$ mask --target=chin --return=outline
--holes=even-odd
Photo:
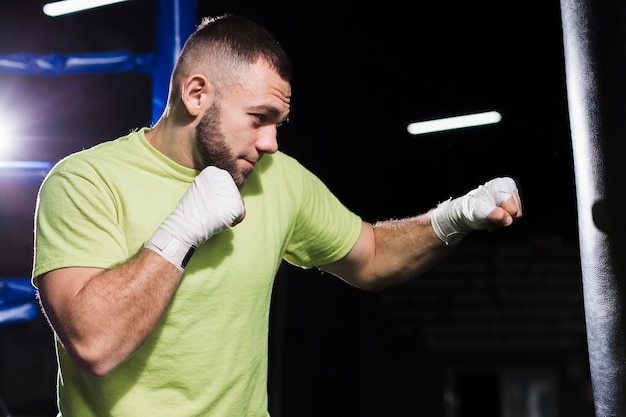
[[[239,189],[243,188],[243,187],[246,183],[249,175],[251,172],[243,173],[237,176],[234,180]]]

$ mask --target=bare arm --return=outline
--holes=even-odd
[[[97,376],[106,375],[126,360],[150,337],[170,303],[181,281],[186,263],[194,248],[215,234],[241,221],[245,213],[240,193],[228,172],[209,166],[199,174],[184,195],[179,204],[156,231],[144,248],[128,261],[114,268],[108,269],[71,267],[54,270],[38,277],[41,304],[53,328],[71,357],[83,370]]]
[[[359,288],[369,290],[378,290],[416,278],[431,268],[444,258],[451,246],[446,244],[447,235],[438,236],[433,226],[434,209],[426,213],[415,217],[399,220],[389,220],[371,225],[364,222],[361,234],[355,245],[346,257],[334,263],[322,266],[321,269],[331,273]],[[458,237],[475,229],[492,230],[509,225],[522,216],[522,208],[517,189],[506,191],[511,196],[502,202],[496,198],[492,201],[484,201],[484,195],[476,195],[475,190],[454,201],[452,205],[464,199],[478,199],[480,204],[463,204],[474,208],[461,213],[455,210],[439,214],[448,222],[452,216],[453,224],[444,224],[443,230],[453,231],[453,235]],[[489,194],[501,194],[500,184],[496,184]],[[472,228],[465,225],[468,221],[467,215],[472,223]],[[480,187],[481,193],[485,192],[487,187]],[[490,207],[484,215],[479,214],[485,211],[485,207]],[[504,187],[510,187],[511,183],[506,183]],[[446,202],[443,207],[452,206]]]
[[[321,267],[321,269],[334,274],[354,286],[366,290],[380,290],[409,280],[424,273],[445,257],[450,249],[435,235],[430,222],[430,212],[412,218],[379,222],[374,225],[364,222],[360,237],[355,245],[348,255],[341,260]]]
[[[182,272],[155,252],[144,249],[132,260],[111,270],[92,268],[69,268],[57,269],[39,277],[39,297],[44,311],[56,333],[68,352],[81,368],[94,375],[101,376],[106,375],[125,360],[146,341],[158,323],[180,283]]]

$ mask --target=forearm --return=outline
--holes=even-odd
[[[522,208],[515,182],[511,178],[503,177],[491,180],[462,196],[445,202],[424,214],[401,220],[387,220],[371,225],[365,222],[358,240],[348,255],[336,262],[320,268],[338,276],[353,285],[362,289],[375,290],[402,283],[419,276],[430,269],[444,257],[450,248],[461,241],[465,235],[474,230],[493,230],[499,227],[508,226],[522,216]]]
[[[52,271],[39,278],[39,286],[41,303],[53,327],[72,358],[86,371],[95,375],[106,375],[127,359],[148,339],[158,324],[177,290],[187,262],[197,246],[209,239],[215,234],[241,221],[245,214],[245,208],[237,186],[228,172],[209,165],[196,176],[176,207],[158,228],[141,251],[129,261],[109,270],[93,268],[63,268]]]
[[[430,212],[406,219],[381,221],[375,224],[364,223],[360,238],[349,254],[337,262],[320,268],[339,277],[353,286],[366,290],[379,290],[408,281],[419,276],[430,269],[445,256],[449,249],[435,234],[431,226]]]
[[[424,214],[405,219],[381,221],[373,225],[373,232],[375,236],[375,253],[373,259],[371,276],[376,285],[383,288],[400,284],[422,275],[433,267],[444,258],[449,251],[450,247],[445,245],[437,236],[433,230],[430,217],[431,211]]]
[[[182,272],[153,251],[145,249],[127,263],[109,270],[77,268],[67,268],[51,272],[40,279],[40,295],[43,307],[54,329],[70,355],[84,370],[95,375],[106,375],[127,359],[150,337],[170,302],[181,280]]]

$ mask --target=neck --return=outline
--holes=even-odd
[[[146,131],[145,135],[147,140],[153,147],[166,156],[179,164],[192,169],[200,169],[194,159],[193,142],[193,138],[189,133],[189,127],[173,127],[166,118],[161,118],[152,128]]]

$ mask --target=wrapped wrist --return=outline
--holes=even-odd
[[[473,230],[486,230],[492,223],[489,217],[491,212],[500,206],[517,193],[516,183],[511,178],[505,177],[493,179],[460,197],[442,202],[431,213],[431,223],[434,231],[439,238],[448,245],[458,244],[464,236]]]
[[[469,233],[472,229],[459,223],[459,219],[454,216],[455,211],[453,201],[448,199],[437,206],[431,215],[431,224],[436,235],[447,245],[456,245],[461,242],[464,236]]]
[[[182,272],[186,267],[189,260],[195,251],[197,247],[184,242],[162,228],[158,228],[146,245],[147,248],[159,254],[176,267]]]

